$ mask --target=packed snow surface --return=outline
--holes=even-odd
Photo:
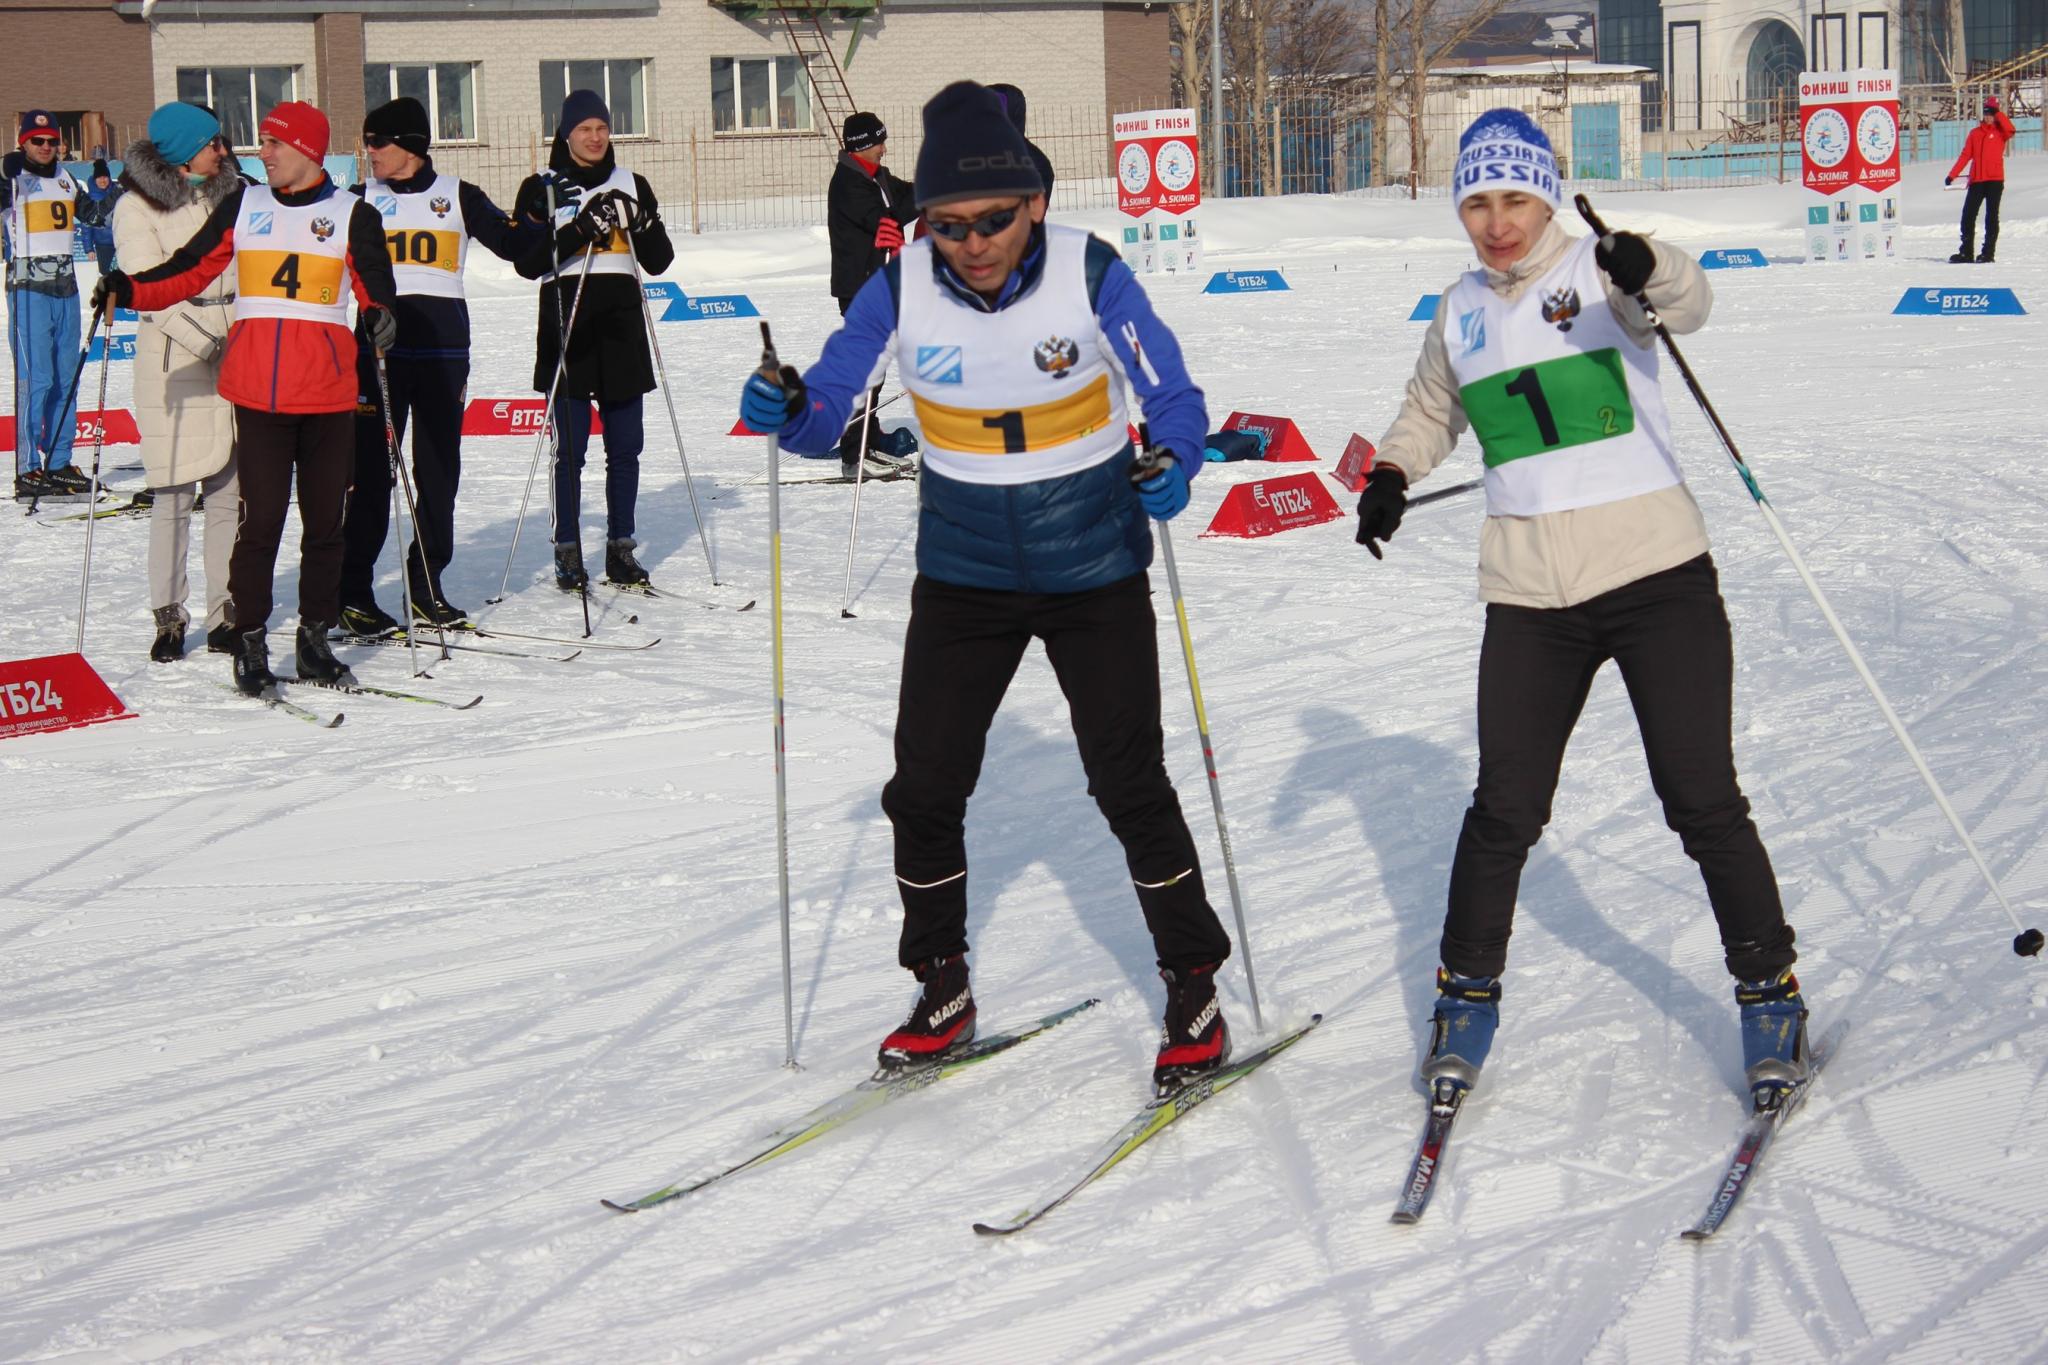
[[[1414,510],[1378,563],[1342,521],[1257,542],[1199,537],[1227,487],[1272,471],[1210,466],[1174,530],[1270,1031],[1324,1011],[1325,1025],[1024,1234],[992,1243],[969,1230],[1054,1186],[1143,1099],[1163,994],[1117,848],[1091,803],[1050,669],[1033,650],[995,724],[970,818],[975,984],[986,1030],[1101,996],[1082,1018],[755,1172],[630,1219],[598,1207],[709,1168],[859,1077],[910,1000],[883,814],[914,541],[914,484],[864,490],[851,620],[840,616],[851,490],[783,494],[794,1020],[801,1071],[786,1070],[775,854],[769,549],[763,442],[725,436],[759,343],[751,321],[659,325],[718,578],[713,588],[663,407],[649,405],[641,554],[670,599],[593,602],[596,642],[663,641],[556,662],[460,652],[413,687],[484,704],[461,715],[372,698],[298,697],[348,717],[326,733],[225,693],[219,656],[151,666],[143,520],[97,525],[87,655],[139,719],[0,743],[8,836],[0,883],[0,1358],[10,1361],[1121,1360],[2038,1360],[2048,1356],[2048,968],[2010,953],[2011,933],[1667,365],[1682,460],[1708,518],[1737,639],[1736,753],[1795,926],[1816,1024],[1854,1027],[1729,1225],[1704,1247],[1676,1239],[1712,1196],[1743,1110],[1735,1012],[1700,880],[1660,818],[1620,681],[1604,672],[1575,734],[1550,830],[1528,865],[1498,1047],[1424,1222],[1387,1224],[1424,1109],[1415,1076],[1452,846],[1474,772],[1476,494]],[[2048,281],[2048,193],[2018,160],[1998,266],[1949,266],[1958,196],[1912,168],[1898,260],[1845,268],[1800,266],[1796,187],[1605,196],[1607,218],[1686,246],[1764,249],[1770,268],[1715,273],[1716,310],[1686,354],[2025,919],[2048,918],[2048,440],[2040,420]],[[1150,283],[1220,421],[1232,409],[1292,416],[1329,466],[1354,430],[1376,439],[1394,413],[1424,329],[1407,314],[1471,263],[1448,204],[1314,198],[1226,203],[1207,211],[1208,268],[1280,268],[1291,292],[1217,298],[1185,278]],[[449,594],[491,627],[580,636],[579,608],[547,583],[543,490],[495,608],[533,444],[469,441]],[[821,231],[685,239],[671,277],[691,292],[748,293],[801,364],[835,325]],[[85,528],[12,516],[4,542],[0,654],[70,650]],[[506,270],[475,267],[475,397],[529,393],[533,296]],[[1161,620],[1169,759],[1225,916],[1224,874],[1173,627]],[[2033,312],[2015,319],[1892,317],[1904,288],[1962,283],[2012,286]],[[403,650],[343,648],[366,682],[408,686]],[[1239,1047],[1256,1045],[1240,956],[1224,977]],[[289,640],[297,531],[288,529],[274,632]],[[603,535],[595,454],[583,511],[587,553]],[[113,484],[138,486],[133,447],[112,447]],[[1435,484],[1476,476],[1468,440]],[[395,551],[387,547],[379,594],[396,609]]]

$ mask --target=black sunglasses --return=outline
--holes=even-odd
[[[381,134],[365,134],[363,139],[365,146],[371,149],[382,149],[396,144],[394,138]]]
[[[25,140],[27,146],[54,147],[59,145],[58,139],[51,137],[34,137]]]
[[[991,238],[1007,230],[1025,208],[1026,200],[1015,205],[993,212],[973,221],[964,223],[949,222],[927,219],[928,227],[933,234],[956,242],[965,241],[971,233],[977,233],[986,238]]]

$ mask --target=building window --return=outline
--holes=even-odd
[[[547,61],[539,65],[543,122],[552,127],[570,90],[589,89],[603,97],[611,115],[611,134],[617,137],[632,137],[648,135],[646,84],[649,62],[642,59]]]
[[[769,58],[737,58],[717,57],[711,58],[711,88],[714,131],[719,133],[789,131],[811,132],[814,126],[808,72],[802,60],[794,55]]]
[[[211,107],[233,147],[251,151],[256,145],[258,120],[277,105],[295,98],[296,68],[288,66],[178,68],[176,77],[178,101]]]
[[[408,96],[418,101],[428,112],[432,137],[435,142],[477,141],[480,135],[476,119],[476,65],[472,63],[444,63],[418,64],[374,63],[364,66],[365,107],[370,110],[394,99]]]

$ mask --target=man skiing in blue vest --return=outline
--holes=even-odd
[[[896,769],[881,798],[894,827],[894,865],[905,916],[898,957],[923,988],[909,1018],[880,1045],[883,1067],[926,1065],[973,1040],[976,1012],[969,983],[964,818],[995,712],[1031,639],[1041,639],[1067,700],[1089,787],[1123,849],[1168,995],[1154,1083],[1168,1089],[1222,1065],[1230,1050],[1214,977],[1232,946],[1205,894],[1196,849],[1164,766],[1156,628],[1146,571],[1154,548],[1147,516],[1164,522],[1185,508],[1208,426],[1203,396],[1185,372],[1178,344],[1114,249],[1077,229],[1045,226],[1043,183],[1027,147],[988,88],[958,81],[926,104],[914,195],[932,236],[911,244],[863,286],[811,370],[751,377],[742,395],[742,417],[798,453],[821,453],[837,442],[881,356],[892,351],[914,401],[925,447],[917,557],[894,740]],[[1133,489],[1124,384],[1141,399],[1164,469]]]

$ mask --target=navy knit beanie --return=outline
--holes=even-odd
[[[557,129],[558,133],[564,134],[588,120],[595,118],[610,126],[612,121],[608,108],[599,93],[586,89],[570,91],[563,103]]]
[[[52,115],[46,110],[32,109],[24,112],[21,117],[17,146],[24,144],[32,137],[61,137]]]
[[[1013,84],[997,83],[988,87],[998,98],[1007,117],[1020,134],[1028,134],[1027,122],[1028,104],[1025,94]]]
[[[915,199],[919,209],[962,200],[1043,194],[1044,185],[1024,138],[1010,122],[996,93],[972,81],[959,81],[941,90],[923,108],[924,140],[917,159],[914,183]]]

